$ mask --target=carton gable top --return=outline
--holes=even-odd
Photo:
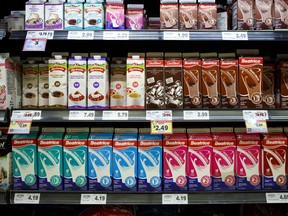
[[[146,140],[151,141],[155,141],[153,140],[158,141],[162,141],[162,135],[154,134],[139,134],[138,139],[140,141],[144,141]]]
[[[53,133],[43,133],[39,136],[38,140],[62,140],[63,138],[64,133],[60,132],[57,132]]]
[[[90,134],[89,139],[90,140],[112,140],[113,138],[113,133],[96,133],[94,134]]]
[[[80,133],[66,133],[65,138],[64,136],[64,140],[87,140],[88,138],[89,133],[82,132]]]

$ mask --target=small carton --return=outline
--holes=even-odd
[[[112,176],[113,154],[112,143],[113,133],[102,132],[104,133],[91,133],[88,140],[88,179],[89,191],[97,190],[98,191],[112,191],[113,187],[112,180]]]
[[[67,128],[67,132],[64,137],[63,142],[63,156],[64,166],[63,170],[64,174],[64,190],[67,191],[88,191],[87,170],[87,147],[89,131],[89,128]]]
[[[125,27],[125,7],[123,3],[119,2],[114,2],[116,3],[110,2],[112,3],[106,3],[106,29],[124,29]]]
[[[177,0],[175,0],[175,3],[171,3],[174,1],[170,1],[170,3],[163,3],[160,4],[160,29],[178,29],[178,16],[179,18],[178,9],[178,5]]]
[[[261,188],[261,142],[259,134],[236,133],[237,145],[237,175],[237,190],[260,190]]]
[[[25,30],[43,30],[44,28],[44,5],[43,1],[39,0],[29,0],[31,1],[27,1],[25,5]]]
[[[187,152],[187,137],[186,133],[176,133],[171,135],[164,135],[163,140],[163,165],[164,191],[187,191],[188,187],[186,174]]]
[[[126,29],[129,30],[142,30],[144,27],[144,5],[142,4],[129,4],[127,5],[126,16]]]
[[[196,4],[180,4],[179,7],[179,17],[180,23],[179,28],[182,29],[192,29],[194,30],[198,28],[198,5]]]
[[[65,130],[64,128],[42,128],[42,132],[38,139],[38,166],[39,186],[39,190],[63,190],[63,150],[62,141]]]
[[[269,29],[272,30],[274,29],[274,25],[273,0],[255,0],[255,18],[256,30],[265,30]]]
[[[140,53],[139,55],[135,54],[134,56],[134,54],[127,58],[127,108],[130,109],[144,109],[145,105],[145,63],[144,54]]]
[[[4,133],[5,132],[1,130],[0,133],[1,134],[0,139],[0,190],[5,190],[9,188],[12,184],[12,154],[11,137]]]
[[[38,104],[40,108],[45,108],[49,107],[49,69],[48,64],[44,63],[40,63],[39,66],[38,84],[39,87],[38,96],[39,103]]]
[[[240,108],[258,108],[258,109],[263,107],[263,92],[262,88],[263,84],[263,58],[261,57],[240,57],[239,60],[239,86]]]
[[[101,2],[97,2],[94,0],[87,0],[85,4],[84,2],[84,29],[91,30],[102,30],[104,27],[104,10],[103,3]]]
[[[163,171],[162,162],[162,135],[150,134],[139,134],[138,139],[138,192],[155,191],[162,191],[162,169]]]
[[[231,27],[231,13],[230,8],[222,5],[217,5],[217,30],[225,31],[229,29],[230,31]]]
[[[286,0],[275,0],[274,3],[274,11],[275,25],[275,29],[287,29],[288,27],[288,16],[287,9],[288,1]]]
[[[13,108],[17,109],[21,108],[22,104],[22,82],[23,66],[19,56],[15,56],[10,58],[14,61],[14,81],[15,95],[13,104],[14,104]]]
[[[22,85],[22,107],[25,108],[37,108],[38,106],[39,95],[38,94],[38,90],[39,82],[38,84],[39,72],[39,65],[35,62],[31,64],[24,64],[23,66]]]
[[[126,108],[127,103],[127,99],[126,86],[127,88],[126,81],[126,59],[124,58],[112,58],[112,62],[110,66],[111,70],[110,83],[110,108],[113,109],[121,109]]]
[[[64,25],[64,29],[69,30],[82,30],[83,28],[83,4],[81,1],[73,0],[68,0],[68,2],[64,3],[64,18],[65,20]]]
[[[211,165],[213,148],[212,147],[212,138],[210,133],[203,133],[205,132],[197,133],[191,133],[190,134],[188,130],[188,144],[187,163],[187,167],[186,169],[188,181],[188,191],[203,191],[212,190],[212,186]]]
[[[146,109],[160,109],[164,107],[165,98],[164,91],[165,91],[164,86],[164,66],[163,53],[147,53],[146,56],[147,56],[146,61]]]
[[[64,23],[63,22],[64,10],[63,1],[65,0],[58,0],[60,1],[55,0],[51,0],[45,3],[45,29],[48,30],[62,30],[63,28]]]
[[[86,58],[82,58],[82,56],[75,56],[74,58],[70,58],[68,64],[68,72],[69,70],[68,77],[68,108],[71,109],[85,109],[87,106],[87,96],[86,98],[87,92],[87,63]]]
[[[215,4],[199,4],[198,16],[199,18],[199,29],[217,29],[217,5]]]
[[[254,0],[238,0],[240,1],[235,1],[235,2],[232,7],[232,29],[245,30],[253,30],[254,28]]]
[[[287,136],[283,133],[273,133],[269,134],[265,134],[262,140],[262,169],[263,174],[262,187],[265,190],[269,189],[274,190],[287,190]]]
[[[49,59],[49,107],[52,108],[67,108],[67,101],[68,97],[67,95],[68,89],[67,76],[68,78],[67,69],[67,62],[66,57],[65,57],[61,55],[55,55],[55,58],[53,58]]]
[[[125,133],[121,134],[114,134],[113,145],[113,183],[114,191],[128,191],[133,192],[137,191],[137,137],[137,133]]]
[[[164,73],[165,87],[165,107],[169,109],[182,109],[183,107],[183,69],[182,54],[180,53],[165,53]]]
[[[263,70],[263,108],[267,108],[272,109],[276,108],[276,91],[275,91],[277,87],[276,85],[278,81],[276,83],[276,72],[275,65],[272,63],[265,63],[264,61]]]
[[[280,79],[280,104],[281,108],[288,108],[288,61],[281,61],[279,64],[278,68]]]
[[[108,64],[106,58],[101,58],[101,56],[94,56],[93,58],[89,58],[88,61],[88,108],[91,109],[108,109],[109,107],[109,77]]]

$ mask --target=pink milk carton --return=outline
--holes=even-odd
[[[127,5],[126,16],[126,29],[131,30],[140,30],[144,28],[144,5],[142,4],[129,4]]]
[[[117,2],[110,3],[106,3],[106,29],[124,29],[125,25],[124,24],[124,4],[119,1],[115,1]]]
[[[187,191],[186,165],[187,149],[187,138],[186,133],[180,133],[178,134],[164,135],[163,149],[163,167],[164,187],[164,191]]]
[[[261,143],[259,134],[236,133],[237,145],[237,166],[236,170],[237,180],[237,190],[261,190]]]
[[[276,133],[274,134],[265,134],[262,140],[262,173],[263,171],[262,188],[265,189],[271,189],[276,190],[274,189],[287,190],[287,164],[286,160],[287,156],[287,136],[283,133]]]
[[[188,134],[188,142],[187,163],[186,170],[188,182],[188,191],[201,191],[212,190],[211,166],[212,152],[213,152],[212,143],[212,137],[210,133],[202,133],[195,134]]]
[[[236,172],[236,139],[234,133],[212,133],[213,143],[212,166],[212,172],[213,190],[236,190],[235,170]]]

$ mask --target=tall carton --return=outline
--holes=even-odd
[[[268,64],[264,63],[263,68],[263,108],[267,108],[272,109],[276,108],[276,92],[275,90],[280,87],[278,85],[277,87],[278,81],[276,81],[276,72],[275,65],[273,64]]]
[[[125,9],[124,4],[118,1],[119,2],[116,2],[106,3],[106,29],[124,29],[125,27]]]
[[[236,172],[236,139],[233,133],[212,133],[213,143],[212,166],[212,172],[213,190],[236,190],[236,180],[235,176]]]
[[[287,7],[288,3],[287,0],[275,0],[274,3],[274,9],[275,25],[275,29],[286,29],[288,28],[288,24],[287,20],[288,16],[287,11]]]
[[[12,137],[12,145],[13,177],[13,185],[14,190],[38,190],[37,154],[37,137],[38,131],[31,131],[30,134],[17,134]]]
[[[187,136],[183,133],[178,133],[180,134],[164,135],[163,140],[163,165],[164,191],[187,191],[188,187],[186,174],[187,152]]]
[[[164,3],[160,4],[160,29],[178,29],[178,16],[179,18],[178,11],[178,7],[177,0],[173,1],[171,1],[168,3]],[[173,2],[173,3],[169,3],[171,2]]]
[[[274,13],[273,8],[274,10],[273,4],[273,0],[255,0],[255,20],[256,30],[265,30],[269,29],[273,30],[274,28]]]
[[[83,4],[81,0],[69,0],[65,3],[64,4],[64,18],[65,20],[64,25],[64,29],[69,30],[82,30],[83,28],[83,8],[84,10]]]
[[[244,30],[253,30],[254,28],[254,0],[238,0],[240,1],[235,1],[232,7],[232,27],[233,29]]]
[[[113,141],[113,183],[114,191],[133,191],[133,192],[137,191],[137,133],[125,133],[123,134],[115,134]]]
[[[91,30],[102,30],[104,27],[104,21],[105,23],[104,16],[104,9],[103,4],[102,2],[98,2],[95,0],[87,0],[85,4],[84,2],[84,29]]]
[[[62,141],[65,129],[63,128],[43,128],[41,134],[38,139],[38,166],[39,186],[39,190],[63,190],[63,150]]]
[[[64,190],[69,191],[74,190],[80,191],[84,191],[88,190],[87,171],[87,144],[88,134],[89,128],[75,128],[71,129],[67,128],[67,132],[64,137],[63,144],[64,176]]]
[[[39,87],[38,92],[38,99],[39,103],[38,104],[40,108],[45,108],[49,107],[49,69],[48,64],[44,63],[40,63],[39,66],[38,84]]]
[[[287,136],[283,133],[278,133],[272,134],[265,134],[262,140],[262,169],[263,174],[262,187],[265,190],[270,189],[274,190],[276,189],[283,190],[287,190]]]
[[[0,137],[0,190],[5,190],[11,186],[12,184],[12,154],[11,137],[1,131],[0,132],[1,136]]]
[[[162,135],[150,134],[139,134],[138,139],[138,192],[155,191],[162,191]]]
[[[144,5],[142,4],[129,4],[127,5],[126,16],[126,29],[131,30],[142,30],[144,27]]]
[[[112,175],[113,155],[112,143],[113,135],[112,133],[91,133],[88,140],[88,179],[89,191],[97,190],[98,191],[112,191],[113,187]]]
[[[261,142],[259,134],[236,133],[237,145],[237,190],[260,190],[261,188]]]
[[[22,63],[20,59],[20,56],[15,56],[10,58],[14,61],[14,86],[15,96],[13,104],[14,104],[13,108],[17,109],[21,108],[22,104],[22,77],[23,67]]]
[[[280,102],[281,108],[288,108],[288,61],[281,61],[279,64],[278,72],[280,77]]]
[[[27,1],[25,5],[25,30],[43,30],[44,28],[44,5],[43,1],[39,0],[29,0],[31,1]]]
[[[179,25],[179,29],[195,29],[195,31],[198,27],[198,5],[196,4],[180,4],[179,7],[179,20],[180,24]]]
[[[198,8],[199,8],[198,12],[199,22],[199,29],[217,29],[217,5],[215,4],[199,4]]]
[[[51,0],[45,3],[45,29],[50,30],[62,30],[63,28],[64,23],[63,19],[64,15],[64,6],[63,4],[64,0]]]
[[[212,147],[212,138],[210,133],[201,133],[197,134],[188,134],[188,144],[187,161],[187,165],[186,169],[188,181],[188,191],[201,191],[212,190],[211,164],[213,148]]]

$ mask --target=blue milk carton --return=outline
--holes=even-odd
[[[39,186],[39,190],[63,190],[63,148],[62,144],[64,132],[65,132],[65,128],[42,128],[42,132],[38,139],[38,166]]]
[[[139,134],[138,139],[138,191],[142,192],[149,191],[162,191],[162,135],[152,134]]]
[[[63,149],[64,171],[64,190],[70,191],[73,190],[78,190],[85,191],[88,189],[87,172],[87,145],[89,132],[89,128],[67,128],[67,132],[64,138]]]
[[[88,140],[88,175],[89,191],[95,190],[100,191],[112,191],[113,186],[112,181],[112,158],[113,154],[112,149],[112,145],[113,133],[91,133]]]
[[[123,134],[115,134],[113,141],[113,183],[114,191],[137,191],[137,133],[125,133]]]
[[[83,28],[83,1],[81,0],[69,0],[65,3],[64,4],[64,18],[65,20],[64,25],[64,29],[69,30],[82,30]]]

